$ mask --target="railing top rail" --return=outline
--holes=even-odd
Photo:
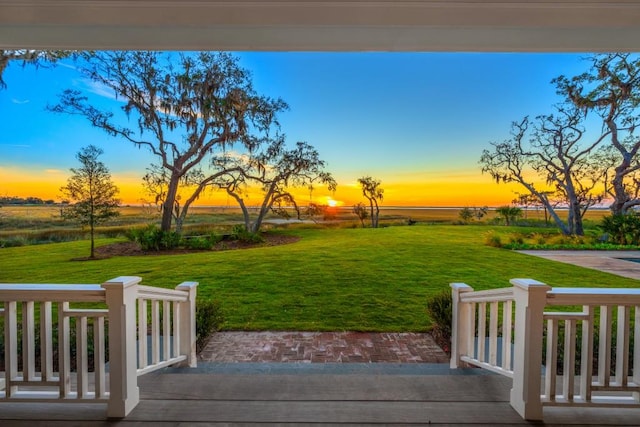
[[[178,290],[161,288],[146,286],[139,285],[137,289],[138,289],[138,298],[153,299],[169,300],[180,301],[186,301],[188,298],[188,292],[184,290]]]
[[[0,283],[0,301],[40,301],[63,302],[101,302],[105,301],[105,290],[99,284],[20,284]]]
[[[552,288],[547,294],[547,305],[640,305],[640,289],[628,288]]]
[[[509,287],[507,288],[501,288],[488,290],[469,292],[465,292],[460,294],[460,302],[489,302],[506,301],[513,300],[513,288]]]

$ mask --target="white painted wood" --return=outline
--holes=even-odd
[[[600,306],[599,350],[598,357],[598,385],[607,386],[610,384],[611,352],[611,334],[612,316],[611,307],[607,306]]]
[[[35,379],[35,305],[33,301],[29,301],[22,304],[22,357],[23,377],[25,380],[32,381]]]
[[[571,402],[574,398],[575,370],[576,348],[576,319],[567,319],[565,322],[565,334],[563,362],[563,391],[562,395],[565,400]]]
[[[512,309],[513,304],[512,301],[505,301],[503,304],[503,330],[502,353],[502,368],[508,371],[512,371],[513,367],[511,362],[512,356],[512,318],[513,314]]]
[[[583,309],[587,316],[586,320],[582,320],[582,341],[580,391],[580,397],[583,401],[588,402],[591,400],[592,394],[591,388],[592,384],[593,368],[594,333],[593,318],[594,320],[594,310],[592,306],[584,306]]]
[[[136,319],[136,306],[143,306],[141,325],[146,329],[146,306],[144,300],[137,304],[139,278],[123,276],[105,283],[96,291],[96,285],[0,285],[1,314],[4,318],[6,372],[0,387],[0,400],[39,402],[93,402],[102,400],[108,402],[107,414],[111,417],[124,417],[139,401],[136,338],[138,326]],[[161,332],[164,340],[162,361],[156,365],[146,366],[140,374],[176,364],[195,366],[195,290],[197,283],[185,282],[180,290],[157,290],[143,289],[143,293],[152,296],[156,309],[155,324],[156,338]],[[57,303],[58,341],[58,376],[53,372],[52,347],[53,302]],[[76,360],[77,372],[70,372],[70,325],[72,321],[76,327]],[[35,371],[35,320],[38,316],[40,320],[41,373]],[[105,361],[105,318],[109,316],[110,369],[108,382]],[[70,302],[107,302],[108,309],[88,309],[70,308]],[[20,354],[23,370],[18,373],[18,311],[24,338],[20,342],[23,348]],[[93,331],[94,365],[89,367],[88,332],[91,325]],[[93,368],[93,391],[90,386],[90,368]],[[183,327],[185,339],[178,341]],[[37,317],[35,301],[40,303]],[[183,346],[187,347],[185,353],[179,354]],[[15,301],[8,300],[8,296],[15,297]],[[110,382],[111,391],[106,390]]]
[[[634,308],[634,341],[633,370],[633,375],[632,380],[636,385],[640,385],[640,306],[636,305]],[[634,399],[640,403],[640,392],[634,392]]]
[[[477,303],[467,303],[466,306],[468,307],[469,313],[467,340],[467,344],[468,354],[474,358],[478,357],[477,349],[475,348],[477,339],[476,332],[476,327]]]
[[[515,303],[515,322],[514,367],[513,386],[510,396],[510,404],[522,417],[528,420],[542,420],[543,412],[540,396],[541,388],[541,353],[543,333],[543,314],[547,298],[547,292],[552,288],[545,284],[531,279],[512,279]]]
[[[615,369],[616,383],[623,387],[627,386],[628,382],[629,364],[628,366],[629,344],[629,330],[630,310],[630,306],[618,306],[617,328],[616,341],[616,358]]]
[[[87,397],[88,389],[88,359],[87,338],[88,326],[87,317],[83,316],[76,318],[76,345],[77,387],[77,397],[83,399]]]
[[[620,288],[553,288],[547,295],[547,301],[549,305],[556,305],[567,306],[572,305],[576,306],[589,305],[635,305],[640,304],[640,289]]]
[[[465,302],[473,302],[478,303],[483,302],[506,301],[513,300],[513,288],[500,288],[496,289],[470,292],[468,291],[460,292],[460,301]]]
[[[171,357],[176,357],[180,355],[180,323],[181,319],[180,314],[180,304],[177,302],[172,302],[173,323],[172,324],[172,334],[173,338],[172,343],[172,350]]]
[[[5,336],[5,394],[7,398],[9,398],[18,390],[13,384],[13,380],[18,376],[17,325],[17,305],[15,301],[7,301],[5,304],[4,332]]]
[[[450,283],[452,294],[452,326],[451,349],[450,368],[455,369],[462,366],[460,357],[470,355],[473,350],[473,328],[470,328],[471,323],[471,319],[474,315],[471,310],[472,304],[461,302],[461,294],[474,291],[471,287],[463,283]]]
[[[183,302],[187,300],[188,296],[185,292],[185,290],[173,289],[169,289],[154,287],[139,285],[137,292],[137,297],[149,300],[168,301],[179,301]],[[190,283],[189,281],[184,283]]]
[[[44,295],[46,294],[47,301],[56,302],[104,302],[105,295],[104,290],[99,285],[85,284],[74,285],[58,284],[0,284],[0,294],[5,301],[42,301]]]
[[[110,394],[107,409],[107,416],[117,418],[125,417],[139,403],[139,391],[137,382],[136,329],[136,303],[137,291],[136,286],[142,279],[134,276],[122,276],[101,284],[106,292],[106,300],[109,311],[109,342],[110,376]]]
[[[513,371],[506,370],[500,367],[486,362],[482,362],[474,358],[466,356],[462,356],[461,359],[464,362],[470,365],[476,366],[507,377],[513,378]]]
[[[498,302],[491,302],[490,305],[489,332],[489,363],[494,366],[497,365],[498,330]]]
[[[93,327],[94,329],[94,372],[95,394],[96,398],[101,399],[105,398],[107,394],[106,391],[106,377],[105,354],[105,317],[101,316],[94,319]]]
[[[152,300],[151,303],[152,318],[151,319],[151,356],[152,364],[156,364],[160,362],[160,323],[159,300]]]
[[[147,343],[148,325],[147,300],[138,296],[138,367],[143,368],[147,366],[148,362],[148,352]]]
[[[558,321],[554,319],[548,319],[547,324],[546,360],[545,367],[545,391],[544,396],[549,401],[554,401],[556,398],[557,357]]]
[[[145,368],[137,370],[137,375],[140,376],[149,373],[153,372],[159,369],[174,365],[177,365],[187,361],[187,357],[184,355],[182,355],[177,357],[162,361],[156,364],[148,366]]]
[[[163,300],[162,318],[163,322],[163,330],[162,334],[163,338],[163,350],[162,361],[167,360],[171,358],[171,317],[170,302],[166,300]]]
[[[477,303],[478,307],[478,320],[477,345],[477,353],[476,358],[481,362],[486,362],[485,352],[486,332],[486,302]]]
[[[180,355],[186,355],[186,360],[185,364],[190,367],[197,367],[196,346],[196,310],[197,282],[183,282],[176,287],[176,290],[182,291],[187,293],[187,300],[180,303],[179,315],[180,341]]]
[[[59,391],[61,400],[69,397],[71,392],[71,380],[70,357],[70,320],[68,316],[66,316],[65,311],[69,309],[69,302],[58,303],[58,350],[60,387]]]
[[[41,363],[41,375],[43,381],[50,381],[53,377],[53,345],[52,322],[52,303],[49,301],[45,301],[40,304],[40,341]]]

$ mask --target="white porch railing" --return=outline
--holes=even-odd
[[[531,279],[511,279],[513,287],[486,291],[474,291],[470,286],[460,283],[451,284],[453,296],[452,343],[451,367],[456,368],[464,364],[478,366],[513,378],[510,403],[525,419],[538,420],[543,419],[543,406],[640,406],[640,289],[578,288],[553,288]],[[543,352],[546,356],[543,366]]]
[[[0,402],[28,401],[33,402],[106,402],[108,417],[125,417],[139,402],[137,376],[168,366],[178,364],[196,366],[195,302],[197,282],[184,282],[172,290],[138,285],[142,278],[125,276],[113,279],[100,285],[20,284],[0,284],[0,314],[4,324],[3,342],[4,346],[3,371],[0,371]],[[80,308],[83,302],[100,308]],[[71,342],[74,337],[76,343],[72,350]],[[151,322],[147,319],[150,308]]]

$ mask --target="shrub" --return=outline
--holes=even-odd
[[[209,250],[213,248],[221,239],[221,238],[212,233],[204,236],[189,236],[182,239],[182,246],[189,249],[198,250]]]
[[[196,299],[196,323],[197,351],[201,351],[204,347],[211,334],[219,330],[224,322],[223,314],[219,302],[209,299]]]
[[[144,251],[157,251],[176,248],[180,245],[181,239],[180,235],[174,231],[164,232],[155,225],[150,225],[144,228],[130,230],[127,237],[131,240],[138,243]]]
[[[500,236],[495,233],[495,231],[491,230],[485,234],[485,244],[492,247],[501,248],[503,245]]]
[[[264,238],[258,233],[253,233],[248,231],[244,225],[235,225],[232,230],[231,239],[249,243],[260,243],[264,242]]]
[[[625,245],[636,245],[640,244],[640,216],[634,213],[623,215],[618,215],[606,216],[602,219],[601,228],[608,236],[610,240],[618,244]]]
[[[433,322],[432,334],[434,338],[446,353],[450,355],[451,341],[452,309],[452,294],[448,291],[443,291],[430,297],[427,301],[426,310]]]

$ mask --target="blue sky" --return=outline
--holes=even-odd
[[[549,80],[560,74],[572,75],[584,71],[588,65],[581,54],[472,54],[450,53],[238,53],[242,65],[252,71],[257,92],[285,99],[291,110],[281,115],[282,129],[291,143],[303,139],[316,147],[341,186],[350,186],[358,176],[372,175],[382,180],[391,204],[400,204],[402,193],[408,204],[445,204],[434,199],[446,183],[458,183],[459,192],[460,206],[475,204],[479,191],[490,192],[488,185],[494,186],[494,193],[501,191],[503,204],[513,199],[512,189],[496,187],[488,176],[481,175],[477,161],[489,142],[508,138],[511,121],[549,112],[558,99]],[[57,95],[67,88],[88,90],[92,87],[66,60],[54,68],[23,67],[18,63],[11,64],[3,76],[9,87],[0,91],[0,103],[5,124],[0,139],[0,195],[18,195],[21,181],[32,179],[63,185],[69,168],[75,166],[75,153],[82,147],[92,143],[106,150],[102,159],[114,175],[114,181],[135,185],[152,159],[148,153],[91,127],[83,117],[53,114],[45,110],[46,104],[56,104]],[[93,94],[101,106],[117,109],[119,105],[111,99]],[[414,188],[412,197],[406,197],[407,188]]]

